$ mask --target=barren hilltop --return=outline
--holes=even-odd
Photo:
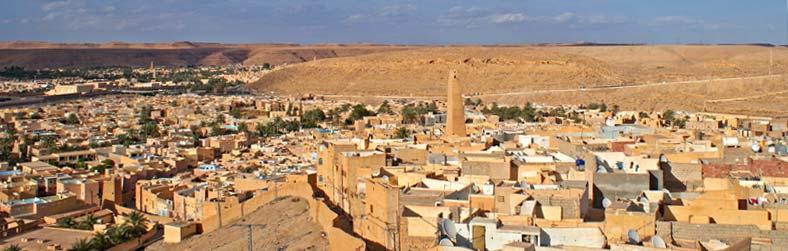
[[[450,69],[457,69],[465,86],[464,95],[486,101],[521,105],[527,102],[555,104],[602,102],[619,105],[624,108],[705,110],[709,111],[777,115],[784,115],[788,109],[784,91],[788,88],[787,80],[780,75],[788,72],[788,48],[748,45],[697,46],[693,45],[665,46],[633,46],[533,46],[499,47],[469,46],[416,48],[321,60],[284,67],[269,74],[251,86],[257,90],[296,94],[312,93],[345,96],[367,96],[378,95],[395,97],[424,96],[440,98],[446,91],[445,79]],[[757,107],[748,105],[747,101],[761,102]],[[734,106],[726,105],[731,102],[739,103]],[[773,60],[770,68],[770,53]]]
[[[378,45],[357,45],[349,46],[338,44],[312,45],[284,44],[228,44],[189,42],[159,43],[129,43],[121,42],[99,43],[84,43],[78,44],[17,41],[13,42],[0,42],[0,67],[17,66],[29,68],[115,66],[145,66],[153,62],[162,66],[243,64],[247,65],[268,63],[274,65],[301,63],[310,60],[361,55],[370,53],[404,49],[408,47],[402,47]]]

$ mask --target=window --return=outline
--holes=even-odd
[[[498,196],[498,202],[502,202],[500,203],[504,202],[504,198],[505,200],[504,196]]]

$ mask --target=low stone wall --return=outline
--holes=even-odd
[[[667,241],[673,240],[677,243],[681,243],[686,244],[698,241],[707,241],[713,239],[724,241],[730,243],[734,243],[746,238],[752,238],[754,243],[750,246],[752,250],[784,250],[788,245],[788,231],[780,230],[761,230],[753,225],[736,225],[714,224],[695,224],[679,222],[657,222],[657,234]],[[769,240],[765,242],[761,240]],[[691,246],[688,248],[696,248]]]

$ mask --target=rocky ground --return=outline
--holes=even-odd
[[[251,214],[216,231],[201,235],[197,235],[177,244],[166,244],[159,242],[145,249],[148,250],[160,250],[164,251],[179,250],[217,250],[238,251],[248,249],[247,234],[247,228],[239,224],[256,224],[253,233],[253,242],[254,250],[328,250],[328,240],[323,234],[322,229],[319,224],[313,222],[308,213],[309,208],[308,204],[304,199],[296,197],[284,197],[260,208]]]
[[[759,95],[779,92],[788,89],[788,80],[783,77],[764,78],[767,74],[788,74],[788,48],[747,45],[701,46],[682,45],[678,46],[552,46],[484,47],[477,46],[416,48],[406,50],[375,53],[357,56],[333,58],[298,64],[273,72],[250,86],[258,90],[290,94],[374,95],[419,96],[445,96],[447,72],[451,69],[458,69],[460,79],[465,85],[465,95],[477,95],[485,101],[520,105],[530,102],[553,104],[576,104],[594,102],[617,104],[625,109],[643,108],[650,109],[682,109],[695,111],[732,112],[766,115],[786,115],[788,104],[782,94],[763,98]],[[738,97],[753,97],[749,100],[705,102]],[[593,90],[613,86],[642,86],[637,88],[607,89]],[[693,80],[714,80],[710,81],[686,82]],[[770,56],[773,60],[770,70]]]

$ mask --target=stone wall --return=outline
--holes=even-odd
[[[702,168],[700,164],[667,163],[663,165],[664,175],[664,184],[665,188],[672,192],[693,191],[697,191],[703,187],[703,183]]]
[[[746,238],[752,238],[753,242],[751,246],[752,250],[784,250],[788,245],[788,231],[778,230],[761,230],[752,225],[734,225],[712,224],[696,224],[677,222],[657,222],[657,234],[668,242],[673,239],[676,243],[680,243],[689,248],[697,248],[694,246],[687,246],[692,245],[698,241],[707,241],[713,239],[720,240],[729,243],[734,243]]]
[[[593,190],[594,207],[601,208],[601,204],[603,198],[607,198],[614,202],[618,198],[636,199],[642,191],[649,190],[650,178],[650,174],[607,173],[596,173],[593,178],[594,182],[594,192]]]

